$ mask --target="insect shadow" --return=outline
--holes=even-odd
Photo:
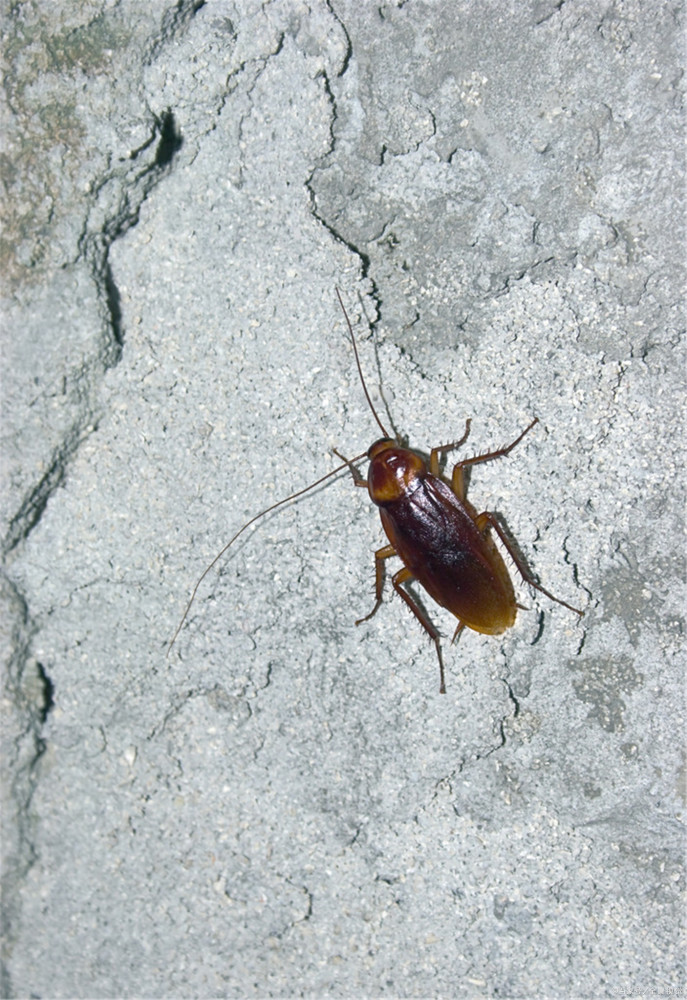
[[[307,493],[348,468],[357,487],[366,488],[373,503],[379,508],[381,521],[388,543],[375,552],[375,604],[370,612],[356,621],[356,626],[371,619],[382,605],[386,560],[397,556],[403,565],[392,577],[392,585],[435,645],[440,671],[440,693],[446,693],[445,673],[440,636],[421,601],[406,586],[415,580],[436,603],[450,611],[457,620],[453,643],[466,627],[482,634],[500,635],[514,624],[518,608],[511,578],[492,534],[496,535],[526,584],[580,616],[583,612],[553,595],[535,579],[521,553],[493,511],[478,512],[466,496],[468,478],[473,466],[507,456],[538,423],[536,416],[510,445],[454,463],[450,480],[441,469],[447,457],[465,443],[470,433],[470,418],[460,439],[432,448],[427,457],[402,445],[397,434],[389,434],[373,404],[364,378],[352,325],[337,287],[336,292],[348,328],[361,385],[370,410],[383,435],[366,452],[349,460],[335,450],[342,464],[313,483],[269,506],[245,523],[206,567],[194,586],[185,611],[167,650],[169,654],[184,624],[202,581],[246,529],[269,513]],[[355,464],[366,457],[370,460],[366,480]]]

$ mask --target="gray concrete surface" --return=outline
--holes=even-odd
[[[5,668],[3,711],[4,997],[372,997],[593,997],[682,995],[684,566],[681,408],[684,389],[681,6],[604,0],[523,3],[157,2],[7,4],[3,14],[5,89],[3,388]],[[346,475],[259,523],[207,579],[172,655],[164,654],[194,580],[230,535],[252,514],[335,467],[334,448],[357,455],[378,435],[362,395],[334,291],[340,286],[357,328],[364,368],[384,418],[421,450],[458,436],[472,417],[468,454],[506,444],[537,414],[541,423],[509,458],[474,470],[469,493],[478,508],[499,510],[539,578],[561,598],[586,609],[583,621],[522,585],[517,625],[501,638],[466,633],[454,648],[445,642],[448,694],[440,696],[434,651],[397,597],[356,630],[372,599],[372,551],[383,542],[377,513]],[[449,638],[456,621],[432,606],[430,615]]]

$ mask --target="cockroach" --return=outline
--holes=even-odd
[[[420,454],[402,446],[387,431],[374,407],[365,382],[352,325],[337,287],[336,292],[348,328],[361,385],[372,414],[383,435],[366,452],[349,460],[335,450],[344,463],[309,485],[261,511],[241,527],[206,568],[195,585],[186,608],[168,648],[168,654],[182,629],[202,580],[249,526],[271,511],[299,497],[348,467],[357,487],[366,487],[373,503],[380,509],[381,523],[389,543],[375,551],[375,604],[369,613],[355,622],[356,626],[374,617],[382,603],[386,560],[397,555],[404,566],[392,576],[392,584],[435,645],[440,671],[440,693],[446,693],[444,664],[439,633],[416,598],[403,586],[415,579],[437,603],[451,612],[459,620],[451,642],[455,642],[465,627],[487,635],[500,635],[514,624],[518,607],[507,567],[489,532],[493,529],[526,583],[581,617],[583,612],[553,595],[533,577],[493,512],[478,512],[466,498],[465,468],[507,456],[538,423],[537,416],[510,445],[456,462],[449,482],[440,472],[441,458],[466,443],[472,422],[468,419],[461,439],[431,449],[428,465]],[[367,456],[369,460],[368,477],[364,479],[355,464]]]

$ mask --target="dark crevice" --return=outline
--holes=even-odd
[[[37,669],[42,691],[42,703],[39,708],[39,714],[41,725],[45,723],[50,712],[54,705],[54,684],[46,672],[44,665],[37,661]]]
[[[507,690],[509,699],[513,706],[513,710],[512,714],[500,718],[497,725],[498,742],[487,751],[483,753],[478,753],[474,756],[476,760],[485,759],[503,748],[507,742],[507,725],[510,719],[516,719],[520,712],[520,705],[518,700],[515,695],[511,686],[505,678],[501,678]]]
[[[305,187],[309,195],[311,212],[313,216],[330,234],[337,241],[358,257],[361,262],[362,278],[368,278],[371,264],[370,257],[364,251],[347,239],[329,222],[321,215],[318,209],[314,178],[321,168],[316,166],[305,181]],[[327,75],[323,72],[321,76],[325,92],[331,108],[330,137],[330,143],[328,153],[322,162],[323,163],[334,154],[336,143],[334,131],[338,116],[336,98]]]
[[[144,53],[143,64],[148,65],[152,64],[164,47],[170,45],[185,26],[205,4],[207,0],[177,0],[176,5],[168,9],[162,18],[159,31],[156,38]]]
[[[513,690],[511,686],[507,680],[502,678],[504,684],[508,692],[509,699],[512,703],[514,708],[512,718],[517,718],[520,712],[520,706],[519,702],[514,694]]]
[[[10,955],[21,913],[21,889],[28,873],[37,860],[35,816],[30,806],[39,780],[39,762],[47,746],[40,734],[41,725],[52,704],[52,684],[46,687],[47,678],[42,668],[31,658],[30,651],[36,627],[30,616],[26,599],[14,584],[8,580],[9,596],[12,607],[11,652],[7,662],[4,692],[10,711],[21,726],[21,731],[13,741],[5,763],[8,775],[6,823],[15,823],[16,835],[14,848],[8,843],[2,873],[2,906],[1,917],[4,959]],[[8,968],[0,969],[1,996],[13,996]]]
[[[474,756],[476,760],[485,759],[487,758],[504,747],[506,743],[506,731],[505,726],[506,722],[506,718],[501,718],[498,723],[497,729],[499,741],[487,751],[483,753],[478,753]]]
[[[371,263],[370,256],[348,239],[323,217],[318,210],[316,193],[313,181],[318,168],[315,169],[304,184],[310,197],[312,215],[330,234],[336,240],[361,260],[362,278],[368,279]],[[327,93],[331,96],[327,86]]]
[[[159,137],[153,161],[127,183],[123,179],[119,208],[102,226],[98,233],[90,233],[86,228],[80,240],[79,256],[89,263],[103,311],[103,335],[105,342],[101,357],[103,371],[114,366],[121,360],[124,338],[124,328],[121,298],[109,260],[110,248],[115,240],[137,224],[141,206],[165,173],[183,143],[172,111],[168,110],[162,117],[156,118],[152,137]],[[61,445],[54,453],[48,469],[22,502],[10,522],[2,550],[6,555],[27,537],[40,520],[51,495],[62,483],[70,460],[81,443],[94,428],[95,422],[91,407],[87,406],[85,412],[66,435]],[[92,377],[97,378],[97,372],[92,372]],[[105,177],[102,187],[109,181]],[[84,373],[89,382],[88,373]]]
[[[5,556],[24,541],[40,521],[52,494],[64,483],[71,459],[97,425],[97,386],[104,372],[121,360],[125,331],[122,301],[108,256],[113,242],[138,223],[140,208],[154,189],[164,179],[182,145],[182,137],[172,110],[156,115],[149,112],[149,137],[130,154],[117,158],[111,150],[109,169],[99,175],[89,194],[86,218],[73,260],[63,265],[65,269],[85,266],[98,297],[98,350],[87,355],[64,378],[64,394],[69,396],[70,420],[57,445],[46,455],[42,469],[22,492],[1,547]],[[14,774],[9,793],[16,814],[17,848],[8,849],[2,874],[2,908],[3,958],[8,958],[20,923],[22,886],[38,855],[36,820],[30,804],[43,775],[42,762],[48,745],[41,732],[55,705],[55,686],[47,665],[32,659],[30,652],[35,625],[31,622],[26,599],[11,585],[15,595],[13,650],[7,669],[6,693],[10,695],[23,728],[13,750],[14,759],[7,768]],[[203,5],[203,0],[179,0],[162,26],[155,44],[146,55],[171,43],[172,37]],[[6,962],[0,965],[0,996],[13,996],[14,992]]]
[[[121,356],[121,350],[123,343],[121,300],[119,292],[113,276],[109,262],[105,262],[103,281],[105,292],[105,297],[109,313],[112,337],[119,350],[116,360]]]
[[[530,644],[533,646],[538,643],[541,638],[543,634],[545,622],[545,613],[541,610],[538,615],[538,628],[536,633]]]
[[[542,12],[541,16],[535,16],[534,23],[534,27],[536,28],[550,20],[556,14],[561,10],[566,0],[557,0],[550,10]]]
[[[361,274],[364,279],[368,279],[371,265],[371,261],[369,255],[362,250],[355,244],[346,238],[322,217],[318,214],[317,210],[313,207],[313,213],[317,219],[332,236],[360,259],[361,265]]]
[[[91,260],[96,281],[103,297],[111,343],[105,354],[105,368],[113,367],[120,361],[124,342],[124,332],[121,299],[109,260],[110,249],[115,240],[138,224],[141,207],[150,193],[157,185],[183,144],[183,139],[178,129],[173,112],[169,108],[161,117],[156,116],[152,139],[158,138],[153,160],[137,175],[123,192],[120,212],[109,220],[101,233],[84,238],[85,256]],[[140,183],[140,195],[136,198],[137,188]]]
[[[154,164],[155,168],[163,169],[169,165],[183,144],[183,139],[177,128],[175,117],[172,111],[168,109],[158,121],[160,139],[156,151]]]
[[[60,449],[54,457],[47,471],[24,500],[16,513],[10,521],[3,548],[5,556],[11,552],[19,542],[27,537],[40,519],[50,497],[63,481],[65,469],[66,449],[71,453],[74,449],[66,445],[64,450]]]
[[[347,71],[353,52],[353,48],[350,36],[346,27],[334,8],[330,0],[327,0],[326,6],[332,16],[333,16],[340,28],[346,41],[346,50],[341,62],[341,67],[337,74],[338,77],[342,77]]]

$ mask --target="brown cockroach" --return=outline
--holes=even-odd
[[[440,458],[464,444],[470,431],[470,419],[460,440],[431,449],[429,464],[417,453],[403,447],[386,430],[373,405],[363,375],[352,325],[337,287],[336,292],[349,331],[362,388],[371,411],[383,435],[366,453],[370,461],[367,480],[363,478],[354,464],[365,457],[365,453],[350,460],[335,452],[344,463],[309,485],[261,511],[240,528],[206,568],[195,585],[182,618],[169,645],[169,653],[185,621],[202,581],[240,535],[251,525],[271,511],[299,497],[348,467],[357,487],[366,487],[374,504],[379,507],[382,526],[390,543],[375,551],[375,603],[371,612],[355,622],[357,626],[373,617],[382,603],[385,559],[398,555],[404,566],[391,577],[394,588],[413,613],[435,645],[440,669],[440,693],[446,693],[440,635],[424,609],[403,585],[415,579],[437,603],[451,612],[458,620],[453,643],[465,627],[489,635],[501,634],[514,624],[518,606],[507,567],[489,532],[493,528],[526,583],[580,616],[584,613],[552,594],[535,580],[493,512],[478,513],[466,497],[464,469],[508,455],[538,422],[536,417],[514,441],[502,448],[455,463],[450,483],[440,475]]]

